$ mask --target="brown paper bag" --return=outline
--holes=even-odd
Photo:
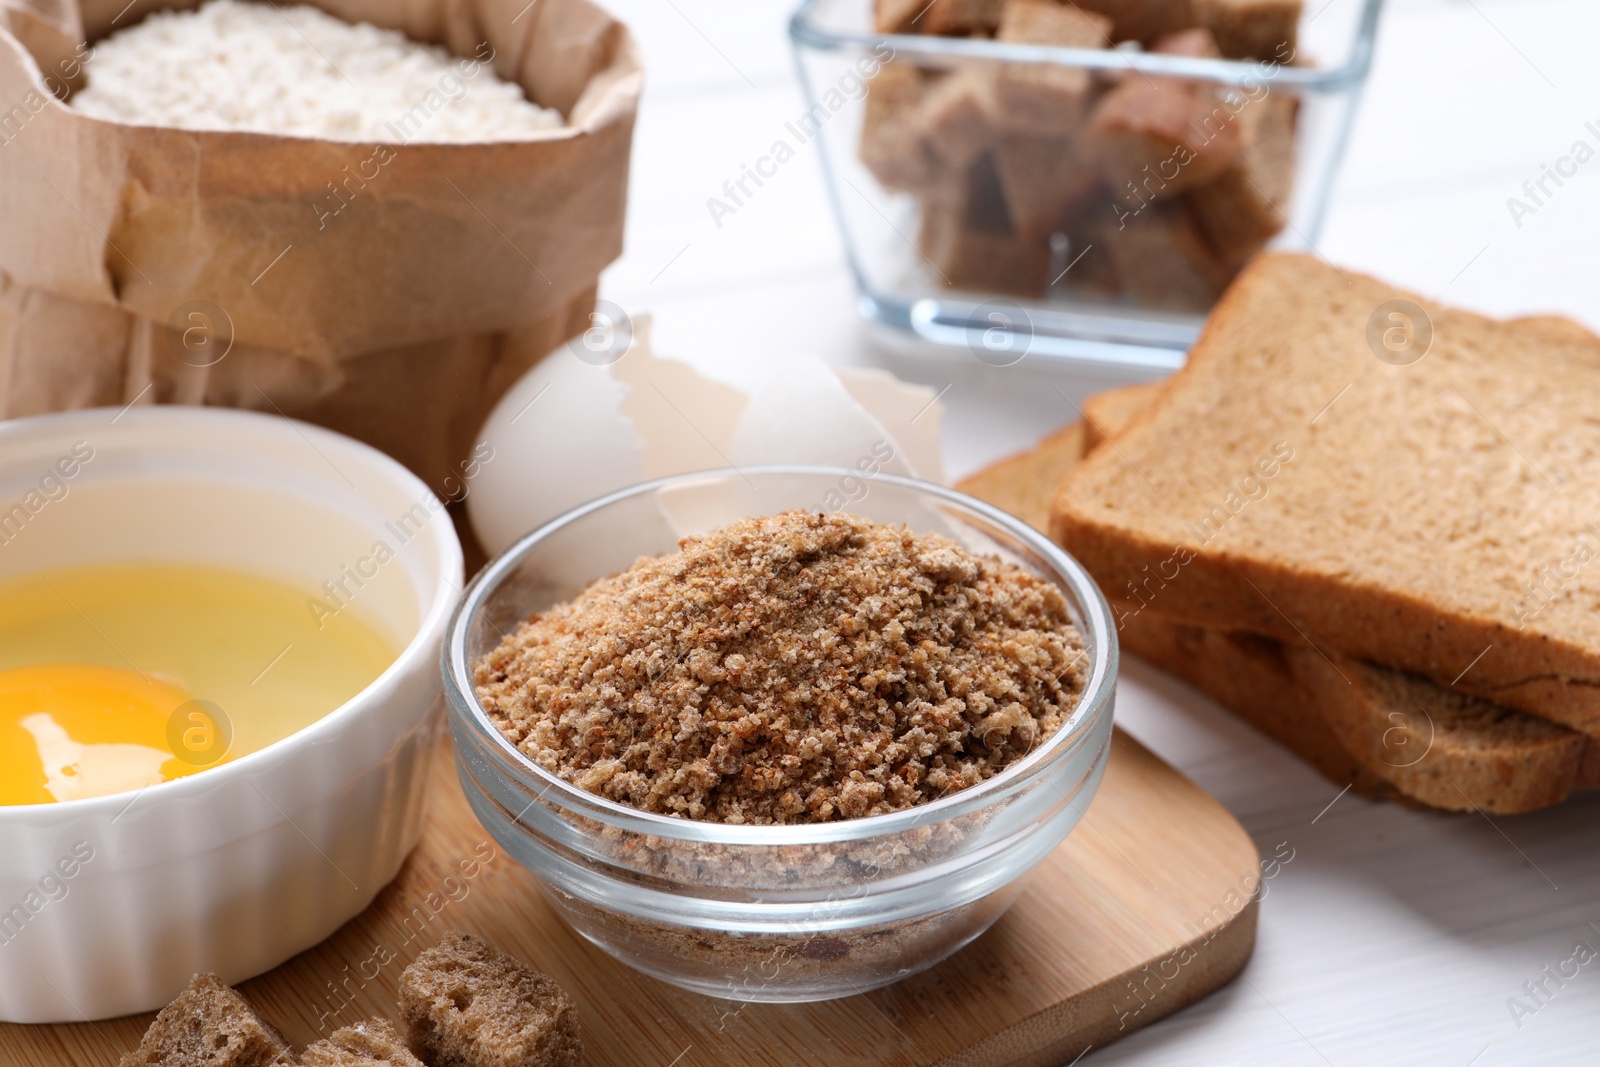
[[[585,326],[599,272],[620,253],[631,137],[642,74],[636,49],[624,26],[583,0],[311,0],[334,16],[394,28],[488,66],[567,118],[565,126],[530,140],[432,145],[412,140],[425,128],[431,100],[396,118],[388,145],[125,125],[82,116],[57,99],[82,83],[82,59],[92,42],[158,8],[198,6],[189,0],[0,0],[0,417],[100,404],[208,403],[276,411],[352,434],[392,453],[439,489],[471,448],[471,436],[504,390],[534,361]]]

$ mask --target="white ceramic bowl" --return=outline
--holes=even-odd
[[[280,417],[217,409],[154,407],[81,411],[0,423],[0,577],[83,563],[143,560],[208,564],[274,577],[314,590],[386,542],[395,553],[357,593],[362,611],[403,653],[375,682],[333,713],[274,745],[200,773],[141,791],[63,803],[0,807],[0,1020],[31,1023],[105,1018],[160,1007],[201,970],[237,983],[320,941],[367,905],[394,874],[419,837],[427,772],[440,728],[439,642],[462,583],[462,555],[449,516],[423,483],[390,458],[349,438]]]

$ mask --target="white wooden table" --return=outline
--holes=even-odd
[[[1600,959],[1535,999],[1523,987],[1571,957],[1578,942],[1600,951],[1600,795],[1585,796],[1547,813],[1501,819],[1423,814],[1338,793],[1304,765],[1184,686],[1133,662],[1122,676],[1118,721],[1226,803],[1269,855],[1283,842],[1294,852],[1262,903],[1259,946],[1242,979],[1203,1003],[1086,1058],[1093,1064],[1564,1064],[1600,1059]],[[603,294],[632,313],[654,313],[657,348],[739,384],[758,381],[774,363],[811,353],[837,363],[877,365],[945,391],[947,467],[957,477],[1073,419],[1072,398],[1116,382],[1022,363],[1010,368],[891,354],[874,345],[855,314],[854,296],[812,148],[805,149],[736,214],[716,226],[705,200],[769,146],[784,122],[803,110],[784,30],[789,5],[775,0],[603,0],[632,25],[647,57],[648,83],[637,136],[627,254],[605,276]],[[1506,201],[1581,140],[1600,151],[1600,5],[1582,0],[1389,0],[1373,75],[1318,251],[1341,265],[1362,269],[1453,303],[1494,314],[1563,311],[1600,330],[1600,158],[1590,162],[1517,227]],[[1511,997],[1535,1010],[1514,1019]]]

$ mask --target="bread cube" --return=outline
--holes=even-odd
[[[1113,23],[1112,38],[1117,42],[1130,40],[1149,43],[1167,34],[1197,25],[1198,21],[1192,0],[1076,0],[1076,5],[1086,11],[1098,13],[1111,19]]]
[[[1076,5],[1054,0],[1006,0],[996,34],[996,39],[1013,42],[1087,48],[1105,48],[1111,45],[1112,20],[1105,16],[1086,11]]]
[[[138,1048],[122,1056],[119,1067],[292,1067],[295,1061],[288,1044],[274,1028],[267,1024],[238,992],[222,983],[214,974],[196,974],[188,987],[160,1011],[145,1033]]]
[[[993,153],[994,165],[1012,230],[1019,235],[1047,235],[1060,229],[1065,215],[1072,206],[1092,190],[1101,188],[1098,168],[1093,160],[1084,158],[1076,142],[1069,138],[1051,138],[1023,135],[1011,135],[1000,140]]]
[[[1243,136],[1243,147],[1233,162],[1215,180],[1191,190],[1187,195],[1198,223],[1221,258],[1239,265],[1262,247],[1285,226],[1292,192],[1295,161],[1295,126],[1299,100],[1284,90],[1274,90],[1258,100],[1247,100],[1237,116]]]
[[[1213,33],[1224,56],[1236,59],[1274,59],[1288,63],[1296,54],[1298,25],[1302,12],[1302,0],[1194,0],[1198,21]]]
[[[431,1067],[578,1067],[583,1058],[575,1006],[554,981],[472,935],[456,932],[423,953],[402,972],[398,1002],[411,1050]]]
[[[1167,34],[1157,39],[1151,46],[1151,52],[1158,54],[1181,56],[1192,58],[1221,58],[1222,54],[1213,33],[1204,27],[1192,27]]]
[[[1173,196],[1214,179],[1233,161],[1242,144],[1242,134],[1234,113],[1214,87],[1188,79],[1126,75],[1102,97],[1091,115],[1088,134],[1099,156],[1102,173],[1107,183],[1121,195],[1132,192],[1140,201]],[[1155,50],[1168,54],[1196,56],[1215,54],[1215,46],[1207,30],[1193,30],[1171,35],[1158,42]]]
[[[426,1067],[411,1052],[396,1027],[386,1019],[371,1019],[335,1031],[332,1035],[307,1047],[300,1055],[300,1067]]]
[[[1149,203],[1138,212],[1122,216],[1118,226],[1108,227],[1102,234],[1122,285],[1137,303],[1150,308],[1186,312],[1204,311],[1214,303],[1236,271],[1213,251],[1185,203]]]
[[[970,63],[939,79],[928,92],[921,109],[921,129],[937,158],[950,170],[958,173],[970,165],[993,145],[997,137],[997,118],[999,107],[995,92],[996,72],[993,65],[985,63]]]
[[[1118,229],[1118,208],[1109,189],[1101,184],[1085,192],[1069,209],[1057,235],[1065,238],[1065,245],[1059,251],[1058,261],[1052,263],[1051,291],[1061,293],[1077,293],[1097,298],[1115,296],[1123,291],[1124,286],[1117,272],[1117,263],[1111,252],[1111,237]]]
[[[917,23],[926,5],[926,0],[874,0],[874,25],[877,32],[885,34],[898,34],[915,33],[918,29]]]
[[[1011,129],[1062,136],[1075,131],[1083,122],[1092,86],[1091,72],[1080,68],[1017,63],[1007,64],[996,72],[995,98],[999,121]],[[1077,7],[1052,0],[1007,0],[996,36],[999,41],[1079,48],[1102,48],[1110,45],[1111,20],[1103,16],[1086,13]]]
[[[1092,116],[1088,130],[1104,181],[1115,189],[1136,194],[1141,199],[1161,199],[1214,180],[1233,160],[1242,145],[1239,131],[1225,107],[1209,93],[1187,89],[1172,79],[1162,79],[1159,87],[1127,82],[1106,94]]]
[[[1048,234],[1015,234],[992,157],[984,154],[969,170],[965,178],[945,195],[925,198],[918,246],[946,287],[1037,296],[1044,291],[1048,278],[1050,250]]]
[[[924,254],[937,270],[942,284],[950,288],[1036,297],[1042,294],[1048,282],[1050,255],[1048,239],[1036,237],[1018,238],[1006,231],[987,230],[971,226],[951,204],[932,200],[924,205],[919,242]]]
[[[926,10],[919,21],[923,24],[923,32],[941,35],[966,35],[976,33],[989,34],[999,26],[1004,0],[927,0]]]
[[[923,132],[920,109],[936,77],[910,64],[891,62],[885,64],[868,82],[859,152],[862,162],[886,188],[914,191],[926,188],[941,177],[944,167]]]

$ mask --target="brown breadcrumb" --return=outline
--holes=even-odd
[[[405,1041],[392,1022],[386,1019],[374,1018],[335,1030],[330,1036],[305,1048],[300,1055],[299,1067],[428,1067],[407,1048]]]
[[[926,803],[989,778],[1053,734],[1078,702],[1087,655],[1058,588],[1015,564],[973,553],[949,538],[872,523],[852,516],[793,511],[746,520],[680,542],[680,553],[641,559],[625,572],[596,581],[575,599],[529,618],[475,666],[476,691],[491,719],[530,759],[589,792],[651,812],[722,823],[800,823],[878,815]]]
[[[431,1067],[578,1067],[584,1061],[576,1007],[556,982],[472,935],[453,930],[438,944],[422,952],[401,974],[398,1003],[412,1052]]]
[[[147,1029],[138,1048],[123,1055],[119,1067],[161,1067],[175,1063],[197,1067],[289,1067],[296,1061],[286,1040],[271,1025],[265,1022],[243,996],[211,974],[194,974],[189,986],[161,1011]]]

